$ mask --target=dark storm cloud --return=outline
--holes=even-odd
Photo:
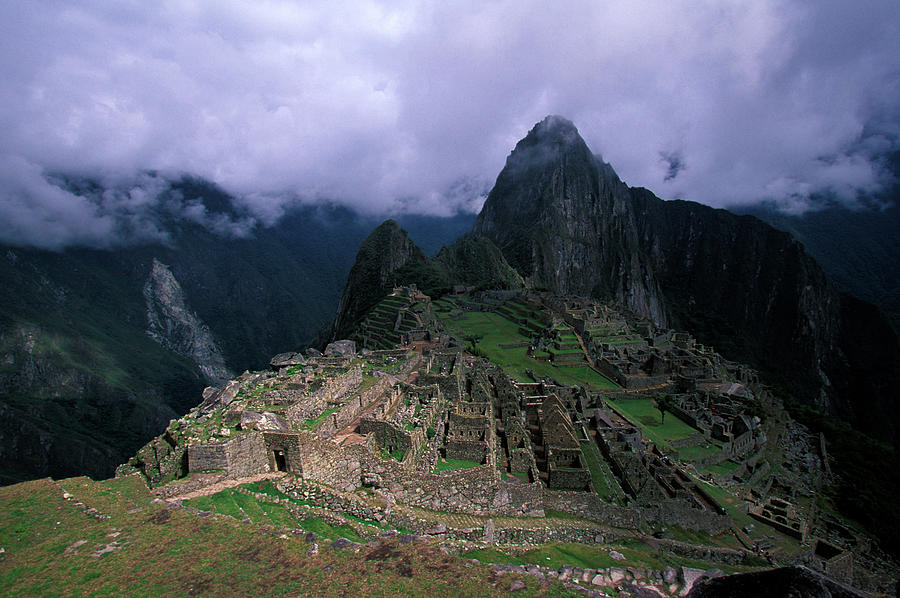
[[[514,144],[545,114],[561,114],[573,120],[592,149],[603,155],[629,184],[646,186],[666,198],[681,197],[719,206],[770,198],[801,209],[809,194],[826,188],[845,198],[877,187],[882,177],[875,156],[897,144],[900,19],[896,0],[859,3],[762,0],[751,2],[579,2],[557,5],[509,0],[504,2],[326,2],[7,2],[0,9],[2,82],[0,86],[0,238],[55,247],[75,243],[99,244],[128,223],[149,239],[158,234],[150,210],[131,210],[128,188],[147,169],[175,177],[184,172],[214,181],[237,195],[261,223],[273,222],[291,202],[340,201],[372,213],[405,210],[434,213],[476,209]],[[115,197],[102,206],[46,182],[50,172],[120,181]],[[219,222],[219,228],[237,235],[251,224]],[[677,156],[681,169],[659,156]]]

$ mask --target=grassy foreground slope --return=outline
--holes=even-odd
[[[234,518],[215,514],[203,517],[156,502],[137,477],[96,482],[81,477],[56,482],[46,479],[0,488],[0,548],[0,595],[11,596],[179,596],[202,595],[253,596],[265,595],[318,596],[396,596],[400,595],[479,596],[507,595],[513,581],[520,579],[527,585],[519,596],[574,596],[559,584],[545,585],[529,576],[498,576],[487,567],[441,553],[436,547],[415,542],[403,546],[395,537],[362,546],[360,552],[331,549],[324,540],[319,555],[307,556],[309,546],[302,535],[282,534],[273,527],[241,522]]]

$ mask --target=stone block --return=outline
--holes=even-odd
[[[325,351],[325,356],[332,357],[350,357],[356,355],[356,343],[351,340],[343,339],[327,344]]]

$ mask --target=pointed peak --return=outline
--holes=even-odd
[[[550,115],[534,125],[528,133],[517,145],[514,152],[532,148],[561,149],[568,150],[576,147],[588,152],[586,145],[572,121],[557,115]]]
[[[578,136],[578,131],[573,122],[559,115],[548,115],[541,121],[536,124],[529,133],[529,135],[536,135],[542,137],[557,137]]]
[[[578,144],[585,144],[573,122],[561,116],[551,115],[546,117],[535,125],[520,143],[528,146],[541,145],[545,146],[560,145],[567,147]]]

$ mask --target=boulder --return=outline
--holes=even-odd
[[[325,356],[332,357],[353,357],[356,353],[356,345],[355,341],[344,339],[327,344],[325,351]]]
[[[300,353],[295,353],[289,352],[276,355],[270,361],[270,366],[272,370],[277,371],[281,369],[298,365],[302,365],[306,363],[306,358]]]
[[[241,416],[241,430],[277,431],[290,431],[290,426],[286,420],[271,412],[265,412],[261,413],[245,410]]]
[[[241,430],[250,430],[255,429],[257,423],[262,419],[263,415],[254,411],[246,410],[241,413],[240,426]]]
[[[672,584],[676,582],[677,578],[677,573],[675,569],[671,567],[667,567],[662,570],[662,579],[665,584]]]
[[[375,473],[366,472],[368,473],[363,473],[361,481],[364,487],[380,488],[382,484],[382,480],[381,476]]]
[[[231,380],[221,389],[208,387],[203,392],[203,400],[199,407],[199,411],[200,415],[207,415],[230,404],[235,399],[240,389],[242,383],[237,380]]]
[[[338,550],[350,550],[354,552],[359,552],[361,545],[348,539],[341,537],[332,542],[331,547]]]
[[[679,572],[679,580],[684,588],[691,588],[697,580],[704,576],[704,570],[687,567],[680,567]]]
[[[305,352],[308,358],[320,357],[323,355],[322,352],[317,349],[313,347],[309,347]]]
[[[615,560],[620,561],[626,560],[626,557],[620,553],[614,550],[613,550],[609,552],[610,557]]]
[[[262,431],[279,431],[286,432],[291,430],[290,426],[286,420],[274,413],[266,411],[267,412],[263,412],[262,417],[256,425],[256,429]]]
[[[618,583],[626,578],[626,572],[624,569],[616,567],[610,567],[608,574],[611,583]]]

